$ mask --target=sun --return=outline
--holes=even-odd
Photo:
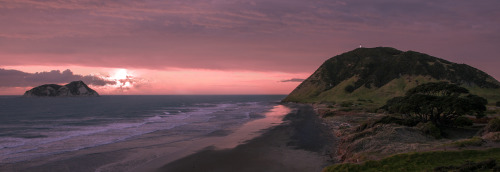
[[[108,78],[108,79],[116,82],[117,83],[114,85],[112,86],[116,87],[125,88],[129,88],[133,86],[133,78],[134,78],[133,74],[126,69],[116,69],[113,74],[111,74]]]
[[[118,80],[127,79],[128,76],[131,76],[126,69],[117,69],[109,78],[109,79]]]

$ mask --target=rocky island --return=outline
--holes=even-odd
[[[64,85],[65,86],[54,84],[47,84],[35,87],[32,89],[25,92],[24,97],[92,97],[99,96],[99,94],[94,90],[90,88],[82,81],[73,81],[68,84]]]

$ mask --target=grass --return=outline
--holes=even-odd
[[[454,145],[458,147],[462,147],[475,146],[481,146],[483,144],[483,140],[479,137],[472,137],[474,138],[462,140],[453,142],[452,145]]]
[[[477,150],[449,151],[420,152],[416,153],[409,153],[399,154],[377,161],[368,161],[361,164],[351,164],[353,163],[338,164],[326,167],[323,171],[327,172],[348,171],[433,171],[436,167],[449,166],[459,166],[469,161],[478,162],[493,159],[499,162],[500,160],[500,148],[495,148],[481,151]]]
[[[415,87],[419,84],[431,82],[443,81],[445,80],[437,80],[429,76],[414,76],[404,75],[389,82],[385,85],[379,88],[374,87],[368,88],[364,86],[359,87],[351,93],[345,92],[345,87],[352,85],[360,78],[356,76],[352,77],[341,82],[333,88],[327,88],[328,83],[321,81],[316,81],[313,83],[305,83],[286,98],[285,101],[309,103],[328,102],[340,102],[349,101],[362,104],[360,106],[366,109],[375,109],[384,105],[388,99],[397,96],[402,96],[410,89]],[[491,106],[495,106],[495,102],[500,101],[500,89],[486,88],[481,88],[477,86],[463,86],[466,88],[473,94],[486,98]]]
[[[345,92],[345,87],[352,85],[358,80],[357,76],[352,77],[341,82],[333,88],[327,90],[319,84],[312,84],[308,83],[301,86],[301,88],[289,96],[287,100],[307,103],[314,102],[348,102],[359,103],[359,106],[368,109],[376,109],[385,104],[387,100],[395,96],[403,96],[405,92],[418,85],[416,81],[420,83],[433,82],[438,81],[434,79],[429,80],[429,76],[407,76],[405,75],[391,81],[382,87],[378,88],[375,87],[369,88],[362,86],[351,93]]]

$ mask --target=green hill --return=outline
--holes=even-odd
[[[422,83],[441,81],[446,81],[457,84],[468,89],[472,93],[487,98],[490,104],[500,100],[500,83],[488,74],[475,68],[465,64],[459,64],[425,54],[413,51],[408,51],[404,52],[390,47],[377,47],[375,48],[359,48],[333,57],[324,62],[316,71],[289,94],[283,101],[288,102],[316,103],[321,102],[335,102],[339,103],[349,101],[354,103],[367,104],[375,106],[379,106],[384,104],[389,99],[396,96],[402,96],[408,90]]]

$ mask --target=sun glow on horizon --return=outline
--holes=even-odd
[[[114,72],[115,73],[108,78],[111,79],[117,79],[115,80],[125,79],[129,76],[131,76],[126,69],[118,69]]]
[[[287,94],[300,83],[296,82],[281,82],[293,78],[304,78],[310,74],[304,73],[262,72],[256,71],[228,71],[214,70],[192,69],[176,69],[162,70],[115,68],[92,67],[80,66],[1,66],[4,68],[22,71],[33,74],[39,72],[47,72],[57,70],[54,75],[61,76],[63,71],[70,69],[72,73],[71,77],[82,78],[87,77],[86,83],[93,89],[103,95],[182,95],[227,94]],[[3,87],[6,89],[0,90],[0,95],[18,95],[38,85],[37,84],[24,87]],[[87,78],[93,78],[101,82],[93,82]]]
[[[105,79],[111,80],[116,82],[116,84],[110,86],[120,88],[128,88],[126,89],[133,87],[133,82],[134,76],[131,72],[126,69],[116,69],[114,73],[112,74],[107,78]]]

